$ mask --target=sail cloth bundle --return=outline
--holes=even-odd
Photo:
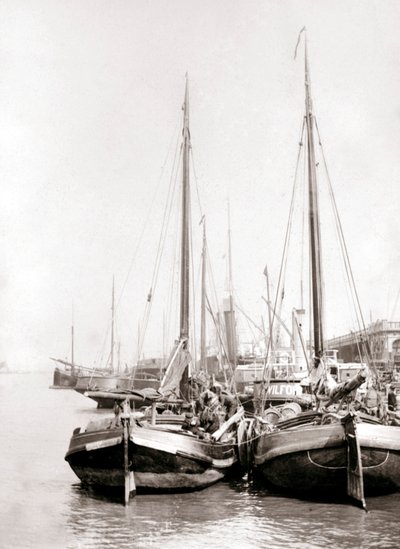
[[[163,396],[169,396],[173,394],[177,394],[179,391],[179,385],[184,372],[186,368],[191,362],[191,356],[188,350],[184,348],[185,339],[181,339],[176,344],[171,353],[166,370],[159,389],[159,393]]]

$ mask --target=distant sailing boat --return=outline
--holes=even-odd
[[[145,397],[141,391],[144,388],[150,388],[154,389],[158,388],[160,381],[159,374],[160,368],[154,359],[154,364],[145,363],[137,365],[133,372],[125,371],[121,373],[119,361],[116,368],[115,361],[115,294],[114,281],[113,279],[112,292],[111,319],[111,336],[109,356],[107,360],[107,367],[102,369],[87,369],[81,368],[78,374],[74,388],[77,392],[97,402],[99,408],[112,408],[114,403],[114,398],[108,396],[106,391],[123,391],[132,392],[133,388],[137,397],[137,401],[144,403]]]
[[[114,281],[113,279],[112,292],[112,304],[111,309],[112,313],[111,324],[111,345],[109,361],[109,368],[101,369],[79,365],[75,361],[74,357],[75,347],[75,335],[74,324],[72,321],[71,332],[71,361],[50,357],[50,359],[57,363],[53,375],[53,384],[50,388],[59,388],[63,389],[72,388],[83,395],[90,387],[102,388],[109,387],[116,388],[119,383],[123,384],[123,380],[128,377],[114,370],[114,351],[115,347],[114,336],[114,317],[115,313],[114,300]]]
[[[79,375],[74,389],[81,394],[85,395],[86,392],[91,389],[95,389],[99,390],[108,388],[115,389],[124,384],[130,377],[126,374],[122,374],[118,371],[115,370],[115,363],[114,359],[115,347],[115,340],[114,336],[115,330],[115,286],[114,279],[113,277],[112,285],[111,308],[111,332],[110,349],[106,367],[101,369],[99,368],[91,370],[87,372],[83,372]]]
[[[76,385],[75,390],[87,397],[97,402],[99,408],[113,408],[115,401],[114,393],[119,392],[126,397],[130,396],[131,401],[135,401],[140,405],[148,405],[152,403],[145,397],[149,389],[151,394],[160,386],[160,374],[161,370],[159,362],[155,359],[140,362],[132,369],[123,373],[114,370],[114,351],[115,343],[114,338],[115,326],[115,307],[114,280],[113,283],[112,301],[111,338],[111,344],[109,361],[110,367],[106,375],[100,375],[100,372],[94,372],[89,376],[79,378]]]
[[[316,495],[326,498],[339,494],[348,496],[365,508],[364,489],[366,494],[382,494],[400,490],[400,427],[384,424],[386,419],[354,411],[355,408],[345,410],[345,399],[366,379],[363,370],[351,380],[332,387],[328,386],[327,353],[324,347],[323,326],[323,289],[321,259],[321,243],[316,166],[314,143],[314,132],[317,128],[312,106],[307,48],[306,42],[305,59],[305,81],[306,101],[305,126],[307,153],[309,211],[309,235],[311,259],[312,314],[314,358],[312,374],[317,383],[315,387],[316,396],[324,403],[325,408],[299,414],[291,419],[279,422],[273,427],[262,420],[258,422],[254,447],[254,473],[271,485],[295,494]],[[329,405],[340,403],[332,410]]]
[[[169,359],[164,377],[154,398],[153,412],[151,422],[140,418],[140,414],[130,414],[127,402],[131,398],[128,394],[124,406],[124,414],[119,418],[90,423],[85,430],[76,429],[70,441],[69,449],[65,458],[82,482],[93,486],[125,488],[125,503],[129,501],[129,495],[137,490],[176,491],[201,489],[220,480],[237,464],[236,441],[236,427],[243,415],[242,409],[221,426],[219,430],[210,435],[202,437],[182,429],[183,415],[160,416],[160,421],[156,422],[155,405],[162,400],[166,403],[179,405],[189,401],[188,371],[191,360],[189,349],[189,275],[190,271],[189,240],[189,159],[190,145],[188,81],[186,80],[185,98],[183,111],[182,214],[180,282],[180,333]],[[115,398],[120,399],[122,395],[116,393]]]
[[[77,381],[79,372],[81,371],[81,367],[76,365],[74,359],[74,325],[72,321],[71,332],[71,361],[54,358],[50,357],[50,359],[57,363],[57,365],[54,369],[53,376],[53,384],[50,388],[75,388]]]

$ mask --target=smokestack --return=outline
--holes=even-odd
[[[232,366],[236,366],[237,345],[236,342],[236,330],[235,313],[233,307],[233,301],[230,297],[223,299],[223,312],[224,316],[226,337],[228,358],[229,361]]]

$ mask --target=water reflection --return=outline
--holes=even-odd
[[[367,499],[368,513],[344,503],[323,503],[286,497],[266,490],[253,482],[232,481],[218,484],[200,492],[185,494],[155,495],[140,495],[132,500],[128,508],[123,506],[119,497],[110,498],[82,487],[64,459],[73,428],[86,424],[91,417],[109,412],[97,411],[89,399],[85,409],[83,396],[71,391],[52,391],[48,389],[49,379],[45,376],[8,376],[2,376],[2,397],[0,405],[4,437],[0,455],[0,548],[83,549],[110,547],[142,549],[150,548],[199,549],[208,545],[216,548],[249,549],[267,548],[272,549],[325,549],[329,547],[376,549],[398,548],[400,533],[397,515],[400,508],[400,494]]]
[[[78,542],[84,547],[112,546],[145,548],[150,547],[174,547],[179,548],[202,547],[210,543],[219,547],[238,547],[307,548],[314,549],[329,546],[346,548],[366,547],[389,548],[398,546],[397,538],[400,534],[396,514],[400,501],[399,495],[371,499],[368,501],[371,511],[367,513],[355,507],[343,504],[309,502],[275,495],[250,483],[236,482],[222,483],[200,492],[188,494],[152,495],[142,495],[133,499],[128,508],[124,508],[118,500],[111,501],[95,492],[82,489],[79,485],[73,486],[70,495],[70,509],[68,525],[73,541],[71,547]]]

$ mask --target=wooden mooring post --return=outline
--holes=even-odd
[[[123,426],[124,454],[124,465],[125,493],[124,504],[127,505],[129,504],[130,497],[136,495],[136,487],[135,483],[134,474],[130,469],[129,456],[129,443],[130,421],[130,408],[129,401],[130,400],[126,399],[123,404],[123,412],[121,415],[121,419]]]

